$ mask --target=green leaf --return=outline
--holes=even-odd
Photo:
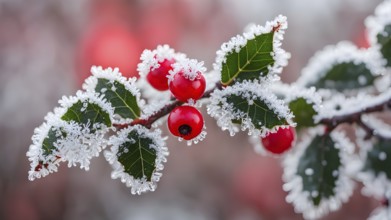
[[[336,183],[340,174],[338,172],[341,165],[341,159],[339,155],[339,148],[335,147],[335,143],[329,135],[324,135],[322,136],[318,135],[313,139],[304,152],[299,161],[297,173],[302,179],[303,183],[303,191],[307,191],[310,195],[314,192],[318,192],[313,196],[311,196],[312,201],[315,206],[319,205],[322,199],[326,199],[335,195]]]
[[[124,172],[132,176],[136,179],[140,179],[146,177],[147,181],[151,181],[152,174],[156,168],[155,161],[157,157],[157,153],[155,149],[150,146],[154,144],[154,142],[151,138],[145,137],[140,136],[136,130],[132,130],[127,136],[130,141],[125,142],[119,146],[117,156],[119,161],[124,167]]]
[[[320,78],[315,82],[308,84],[307,87],[315,86],[317,88],[327,89],[331,89],[343,92],[345,90],[357,89],[369,86],[373,84],[375,77],[367,67],[364,63],[345,62],[345,63],[336,64],[329,70],[325,73],[323,77]]]
[[[252,104],[249,104],[246,98],[244,98],[241,96],[231,94],[233,95],[228,96],[226,101],[232,105],[235,112],[240,112],[245,114],[251,121],[254,126],[258,129],[262,129],[262,127],[267,127],[265,128],[271,129],[276,126],[287,125],[289,124],[285,118],[280,118],[273,110],[265,101],[259,98],[254,100]],[[234,120],[235,123],[241,123],[240,121]]]
[[[390,24],[386,26],[385,25],[384,31],[380,32],[377,36],[377,40],[381,47],[380,51],[383,56],[387,61],[386,67],[391,67],[391,24]]]
[[[391,164],[391,140],[379,139],[374,145],[372,149],[367,152],[367,156],[363,170],[364,171],[370,171],[374,172],[376,176],[380,174],[380,173],[384,173],[390,181],[391,179],[391,168],[390,170]]]
[[[251,80],[254,79],[258,79],[261,75],[263,76],[267,75],[269,71],[267,67],[273,65],[275,61],[271,54],[273,51],[273,40],[274,32],[263,34],[256,36],[253,40],[248,40],[246,45],[241,48],[239,52],[234,51],[225,56],[226,62],[222,64],[222,70],[221,81],[223,85],[228,85],[236,78],[241,81],[245,79]]]
[[[314,108],[314,104],[312,103],[307,103],[306,99],[302,98],[297,98],[297,99],[290,101],[289,106],[290,110],[293,112],[294,116],[294,120],[297,124],[297,129],[299,129],[303,127],[310,127],[315,125],[313,118],[317,113]]]
[[[135,119],[140,117],[140,109],[138,105],[136,96],[132,94],[133,93],[126,89],[125,85],[117,81],[110,81],[107,79],[102,78],[98,78],[97,84],[95,88],[95,92],[102,94],[104,94],[105,98],[110,102],[114,109],[114,113],[119,115],[125,119]]]
[[[61,117],[61,119],[67,122],[73,121],[79,124],[89,125],[89,129],[94,132],[94,130],[93,126],[98,123],[103,124],[107,126],[111,126],[111,121],[109,113],[104,110],[98,105],[94,103],[88,102],[88,100],[84,101],[83,102],[79,100],[74,104],[70,107],[68,109],[65,114]]]
[[[43,154],[45,156],[52,154],[52,153],[56,148],[54,145],[58,140],[66,137],[66,133],[59,128],[51,127],[45,139],[44,139],[42,144]]]

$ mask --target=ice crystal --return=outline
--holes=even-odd
[[[176,53],[173,48],[168,47],[170,46],[166,44],[164,45],[158,45],[156,49],[155,50],[151,50],[145,49],[141,55],[140,59],[141,61],[142,62],[138,64],[137,71],[138,71],[141,78],[142,78],[146,77],[149,72],[154,69],[159,68],[160,64],[158,63],[162,62],[167,59],[168,60],[174,59],[175,61],[179,61],[185,59],[186,55],[185,55],[181,53]]]
[[[302,71],[300,78],[298,79],[296,83],[304,88],[307,85],[315,82],[322,77],[337,64],[347,63],[352,62],[355,64],[365,64],[366,68],[368,68],[373,75],[376,76],[381,75],[384,71],[383,66],[384,62],[380,58],[381,55],[375,50],[370,50],[358,49],[356,46],[349,42],[341,42],[336,45],[327,46],[322,50],[317,52],[310,60],[306,67]]]
[[[54,112],[49,112],[45,118],[45,122],[40,127],[36,128],[32,137],[32,143],[26,155],[31,163],[31,169],[29,172],[29,179],[32,180],[48,175],[49,173],[56,172],[60,161],[67,161],[69,167],[78,165],[88,171],[91,158],[98,156],[100,151],[106,147],[107,142],[103,135],[109,130],[104,124],[98,123],[94,123],[91,128],[90,123],[84,124],[79,124],[73,121],[67,122],[60,119],[69,108],[79,101],[83,103],[83,108],[87,106],[84,103],[93,103],[97,105],[112,118],[113,114],[113,107],[94,93],[85,93],[78,91],[76,96],[64,97],[59,101],[61,107],[54,109]],[[48,137],[50,129],[56,132],[56,139],[53,143],[54,148],[48,154],[43,148],[43,142]]]
[[[281,73],[283,67],[287,65],[290,54],[281,48],[281,41],[283,40],[283,36],[288,26],[287,19],[285,16],[279,15],[273,21],[267,22],[265,26],[255,25],[249,25],[243,35],[238,35],[230,39],[231,40],[222,44],[220,49],[216,53],[217,55],[215,63],[212,65],[217,72],[221,72],[223,63],[225,63],[227,55],[233,52],[238,52],[246,45],[248,40],[252,40],[257,36],[268,33],[274,32],[273,47],[273,53],[272,51],[273,60],[275,61],[273,65],[268,67],[269,71],[272,73]]]
[[[296,126],[292,120],[293,116],[289,109],[282,100],[279,100],[265,85],[264,87],[265,82],[261,83],[257,81],[253,82],[245,81],[241,83],[237,83],[232,86],[227,87],[221,90],[216,90],[211,94],[210,103],[207,107],[208,114],[215,118],[219,127],[223,130],[229,130],[231,137],[239,130],[239,126],[233,123],[233,121],[239,120],[241,121],[240,128],[243,131],[248,130],[248,134],[264,137],[269,132],[275,132],[280,127]],[[256,129],[249,115],[245,112],[240,111],[231,103],[226,102],[228,97],[232,95],[240,96],[250,102],[255,100],[259,100],[265,103],[278,117],[286,120],[288,124],[286,125],[276,126],[270,129],[262,125],[260,130]]]
[[[337,132],[331,132],[331,137],[336,144],[336,147],[340,148],[339,155],[341,159],[341,167],[335,171],[339,174],[334,191],[335,195],[328,198],[322,198],[319,205],[315,206],[312,201],[311,196],[319,192],[311,192],[303,191],[303,185],[302,178],[297,173],[299,161],[308,146],[316,135],[324,135],[324,127],[318,127],[310,130],[310,134],[302,139],[302,140],[290,154],[286,156],[283,162],[284,171],[283,178],[285,183],[282,188],[289,193],[286,199],[286,201],[293,204],[295,208],[295,212],[302,213],[305,219],[312,219],[319,218],[325,215],[330,211],[335,211],[341,207],[342,203],[346,202],[353,192],[354,184],[352,180],[348,176],[348,171],[345,166],[350,162],[351,156],[354,150],[354,145],[347,139],[343,133]],[[313,174],[313,170],[308,169],[304,172],[308,175]]]
[[[165,145],[165,138],[161,137],[161,132],[158,128],[152,131],[140,125],[134,125],[136,126],[129,127],[118,132],[117,135],[110,138],[109,143],[112,146],[109,152],[107,149],[104,153],[106,160],[112,165],[113,169],[111,176],[114,179],[120,178],[122,182],[126,184],[126,186],[131,188],[131,194],[140,194],[144,192],[150,191],[154,191],[157,187],[157,183],[160,179],[162,175],[159,171],[162,171],[164,167],[163,165],[166,161],[166,157],[169,155],[167,147]],[[118,155],[119,148],[124,142],[130,141],[128,138],[128,134],[133,131],[136,131],[140,138],[148,138],[154,142],[149,147],[154,149],[156,152],[155,169],[152,174],[151,181],[147,181],[145,176],[137,179],[125,172],[124,167],[118,160]]]
[[[206,68],[204,67],[204,63],[203,61],[199,62],[195,59],[181,59],[183,60],[177,62],[172,65],[173,69],[169,72],[169,77],[168,75],[169,82],[173,80],[173,78],[177,73],[182,72],[184,77],[192,81],[200,77],[200,74],[204,74],[206,72]]]
[[[391,211],[390,207],[378,207],[372,212],[368,219],[369,220],[387,220],[391,219]]]

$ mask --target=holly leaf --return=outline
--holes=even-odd
[[[380,51],[383,56],[386,60],[387,62],[386,66],[389,67],[391,67],[391,24],[384,26],[384,31],[380,32],[377,36],[377,40],[380,45]]]
[[[339,176],[339,169],[342,165],[339,153],[340,150],[329,134],[325,135],[318,135],[313,138],[301,157],[298,164],[297,173],[302,179],[303,185],[303,191],[309,192],[312,202],[316,206],[318,206],[322,200],[335,196],[335,189],[337,185],[337,181]]]
[[[152,147],[150,146],[154,144],[152,139],[145,137],[141,137],[135,129],[128,134],[127,138],[132,141],[127,141],[120,145],[117,152],[118,160],[124,168],[124,172],[132,176],[136,179],[140,179],[146,177],[147,181],[151,181],[152,175],[156,167],[155,163],[157,151]]]
[[[285,118],[279,116],[274,110],[270,103],[268,103],[264,100],[258,97],[258,98],[249,102],[246,98],[239,95],[231,95],[226,97],[227,103],[232,104],[233,108],[232,110],[239,115],[243,115],[246,117],[241,117],[241,119],[235,121],[238,123],[243,123],[243,119],[250,119],[255,128],[260,129],[266,128],[271,129],[276,126],[287,125],[289,124]]]
[[[326,89],[331,89],[336,90],[342,92],[346,90],[358,89],[372,85],[375,79],[375,77],[371,72],[366,66],[365,63],[345,62],[342,63],[334,64],[332,68],[325,73],[321,75],[324,75],[317,80],[306,85],[308,88],[313,86],[317,88]]]
[[[228,85],[237,77],[242,80],[247,79],[258,79],[261,75],[263,76],[267,75],[269,71],[267,67],[273,65],[275,61],[271,54],[273,51],[273,40],[274,32],[272,31],[271,33],[267,33],[256,36],[253,40],[248,40],[246,44],[241,48],[239,52],[233,51],[226,55],[226,62],[222,64],[221,81],[224,85]]]
[[[314,103],[308,103],[305,98],[298,98],[289,102],[289,108],[292,112],[294,116],[295,116],[293,120],[297,123],[297,128],[299,129],[303,127],[310,127],[315,125],[313,118],[317,113],[314,108]]]
[[[388,168],[391,167],[391,150],[390,146],[391,142],[390,140],[382,139],[378,139],[374,144],[372,149],[367,152],[367,155],[365,163],[363,169],[363,171],[370,171],[374,172],[377,177],[381,172],[385,174],[390,181],[391,179],[391,169]]]
[[[137,98],[132,91],[129,91],[124,84],[116,80],[110,80],[103,78],[97,78],[97,83],[95,87],[95,92],[100,93],[98,94],[103,94],[107,101],[111,103],[111,104],[114,109],[114,113],[119,115],[125,119],[135,119],[140,117],[140,109],[137,102]]]
[[[48,132],[47,136],[45,138],[42,143],[43,155],[46,156],[52,154],[53,152],[56,148],[54,145],[59,139],[66,138],[66,133],[60,128],[51,127]]]
[[[102,124],[110,127],[112,122],[111,121],[110,114],[107,112],[97,104],[89,101],[88,99],[84,100],[85,101],[80,100],[78,101],[68,108],[64,115],[60,118],[67,122],[73,121],[79,124],[87,125],[91,132],[93,132],[98,128],[94,127],[97,124]]]

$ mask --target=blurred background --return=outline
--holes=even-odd
[[[136,66],[143,48],[153,49],[159,44],[167,43],[177,51],[185,53],[192,58],[205,61],[206,66],[211,69],[215,54],[221,44],[242,31],[248,23],[262,24],[280,14],[288,16],[289,26],[282,47],[292,54],[288,67],[284,69],[282,80],[288,83],[294,81],[311,56],[319,49],[342,40],[350,40],[362,47],[366,46],[363,21],[382,0],[280,0],[276,1],[262,0],[84,0],[0,0],[0,219],[13,220],[69,220],[95,219],[176,220],[213,220],[302,219],[301,215],[295,214],[291,205],[285,203],[285,194],[282,190],[281,171],[278,158],[264,157],[255,154],[246,133],[230,138],[228,133],[220,131],[213,120],[206,117],[208,136],[201,144],[188,147],[171,136],[168,140],[170,155],[156,192],[135,196],[118,180],[110,180],[111,168],[103,157],[93,159],[89,173],[63,164],[58,172],[32,182],[27,180],[27,173],[30,168],[26,155],[34,128],[41,124],[46,113],[54,108],[62,95],[73,95],[79,89],[84,78],[88,76],[91,65],[116,66],[127,76],[137,75]],[[338,212],[328,216],[323,219],[365,219],[378,202],[363,197],[357,189],[354,198]],[[163,126],[164,133],[168,134],[167,129]]]

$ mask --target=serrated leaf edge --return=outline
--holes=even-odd
[[[337,210],[343,205],[341,204],[347,201],[353,193],[354,183],[350,177],[349,172],[347,168],[347,164],[350,163],[354,149],[354,145],[347,139],[344,133],[339,132],[332,132],[330,135],[333,140],[338,143],[341,150],[339,152],[341,159],[341,166],[336,184],[335,192],[335,196],[327,199],[322,199],[319,206],[314,206],[309,194],[311,193],[303,191],[303,185],[301,177],[297,175],[297,168],[301,157],[312,140],[317,135],[323,135],[325,129],[323,126],[312,128],[307,136],[302,138],[302,141],[298,143],[293,151],[286,155],[283,161],[283,170],[284,168],[283,178],[284,184],[283,189],[289,193],[286,198],[286,202],[294,204],[295,212],[302,213],[305,219],[314,219],[322,217],[331,211]]]

